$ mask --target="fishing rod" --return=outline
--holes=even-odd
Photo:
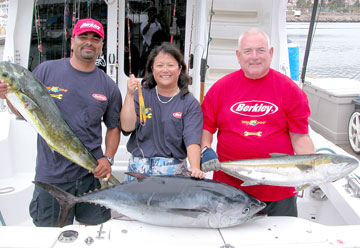
[[[120,10],[120,0],[117,0],[117,17],[116,34],[117,32],[116,39],[116,59],[115,63],[116,63],[115,67],[116,75],[115,73],[116,79],[116,85],[118,85],[118,70],[119,64],[118,60],[119,56],[119,30]]]
[[[72,19],[72,24],[71,26],[73,31],[76,22],[77,8],[76,0],[74,0],[73,6]]]
[[[317,10],[318,4],[318,0],[314,0],[311,19],[308,34],[306,47],[304,57],[301,75],[300,82],[301,82],[301,86],[303,86],[305,82],[305,77],[308,59],[309,58],[310,48],[312,43],[314,26]]]
[[[193,4],[192,9],[192,19],[191,23],[190,40],[189,48],[188,63],[187,70],[189,74],[190,67],[191,68],[193,68],[193,54],[191,54],[192,42],[192,38],[194,23],[194,10],[195,6]]]
[[[78,0],[74,0],[73,7],[72,17],[72,21],[71,30],[75,30],[74,29],[76,23],[80,18],[80,6],[81,8],[80,4],[81,4],[80,2],[81,0],[78,1],[78,4],[77,1]],[[70,53],[70,57],[74,56],[73,55],[73,52],[71,48]]]
[[[146,118],[147,120],[145,109],[145,104],[143,96],[141,84],[139,83],[137,84],[138,92],[139,112],[140,123],[143,127],[146,123]],[[127,21],[127,28],[128,40],[128,44],[129,64],[129,77],[130,77],[132,73],[131,58],[131,39],[130,20],[130,10],[129,1],[127,1],[127,16],[128,14]]]
[[[171,34],[170,43],[173,43],[173,38],[175,34],[176,36],[176,16],[175,18],[176,10],[176,0],[174,0],[173,14],[172,25],[170,32]]]
[[[130,22],[130,12],[129,1],[127,1],[127,16],[128,14],[127,21],[127,26],[128,42],[128,51],[129,67],[129,77],[132,73],[131,58],[131,39]]]
[[[63,51],[63,58],[66,58],[67,52],[67,39],[68,33],[67,29],[68,13],[68,5],[67,0],[64,0],[64,23],[63,30],[64,28],[63,38],[63,42],[62,47]]]
[[[90,18],[91,18],[91,9],[90,4],[91,0],[87,0],[87,17]]]
[[[214,1],[212,0],[211,7],[209,24],[208,39],[207,47],[206,52],[206,57],[204,60],[202,57],[201,61],[200,78],[200,104],[201,104],[204,98],[205,83],[205,79],[206,71],[208,67],[207,62],[208,58],[209,46],[212,39],[210,35],[211,30],[212,18],[214,14],[213,7],[213,3]]]
[[[42,61],[42,57],[43,51],[41,35],[40,27],[41,23],[39,12],[39,0],[36,0],[34,4],[35,4],[34,8],[35,22],[35,29],[37,34],[38,50],[38,59],[39,65]]]

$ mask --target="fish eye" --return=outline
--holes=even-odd
[[[247,214],[250,210],[250,208],[244,208],[242,212],[242,214]]]
[[[4,77],[8,77],[9,74],[7,72],[3,72],[2,74]]]

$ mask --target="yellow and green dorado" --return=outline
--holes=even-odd
[[[359,164],[358,160],[348,156],[336,154],[319,153],[306,155],[290,155],[273,153],[270,158],[250,159],[217,163],[210,162],[202,164],[202,169],[204,172],[220,170],[245,182],[240,186],[248,186],[261,184],[266,185],[296,187],[296,191],[300,191],[305,188],[311,185],[320,185],[329,182],[335,181],[344,177],[357,168]]]
[[[77,164],[93,172],[97,165],[97,161],[71,129],[63,118],[61,113],[52,99],[45,86],[28,70],[18,65],[2,61],[0,64],[0,79],[9,84],[10,90],[6,97],[23,117],[38,133],[47,143],[51,149],[57,152]],[[111,176],[109,182],[115,185],[120,183],[115,177]]]

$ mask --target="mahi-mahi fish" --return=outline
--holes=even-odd
[[[184,227],[220,228],[238,225],[262,216],[259,212],[266,206],[266,204],[250,196],[241,190],[226,184],[207,179],[198,179],[189,177],[174,175],[146,176],[142,174],[130,173],[128,174],[139,179],[114,186],[109,187],[77,197],[63,191],[52,185],[40,182],[33,182],[47,191],[57,199],[60,205],[60,212],[57,224],[60,227],[64,225],[69,209],[79,202],[94,203],[111,209],[130,218],[149,224],[164,226]]]
[[[202,170],[205,172],[220,170],[232,176],[240,179],[245,182],[240,186],[263,185],[268,185],[281,186],[296,187],[296,191],[300,191],[305,188],[312,185],[320,185],[329,182],[335,181],[344,177],[357,168],[359,164],[358,160],[348,156],[337,154],[320,153],[305,155],[296,155],[278,154],[274,153],[270,158],[248,159],[217,163],[211,162],[202,164]]]
[[[61,113],[45,87],[30,71],[18,65],[3,61],[0,64],[0,79],[9,84],[10,90],[6,97],[10,102],[22,116],[38,133],[47,143],[52,150],[57,152],[77,164],[93,172],[98,164],[95,157],[89,151],[71,129],[64,119]],[[113,176],[108,180],[112,184],[119,184],[119,181]]]

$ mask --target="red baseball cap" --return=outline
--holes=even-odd
[[[72,37],[74,37],[76,35],[80,35],[86,32],[94,32],[101,36],[102,39],[104,39],[104,29],[102,24],[98,21],[93,19],[88,18],[86,19],[79,19],[74,27],[73,31],[72,32]]]

